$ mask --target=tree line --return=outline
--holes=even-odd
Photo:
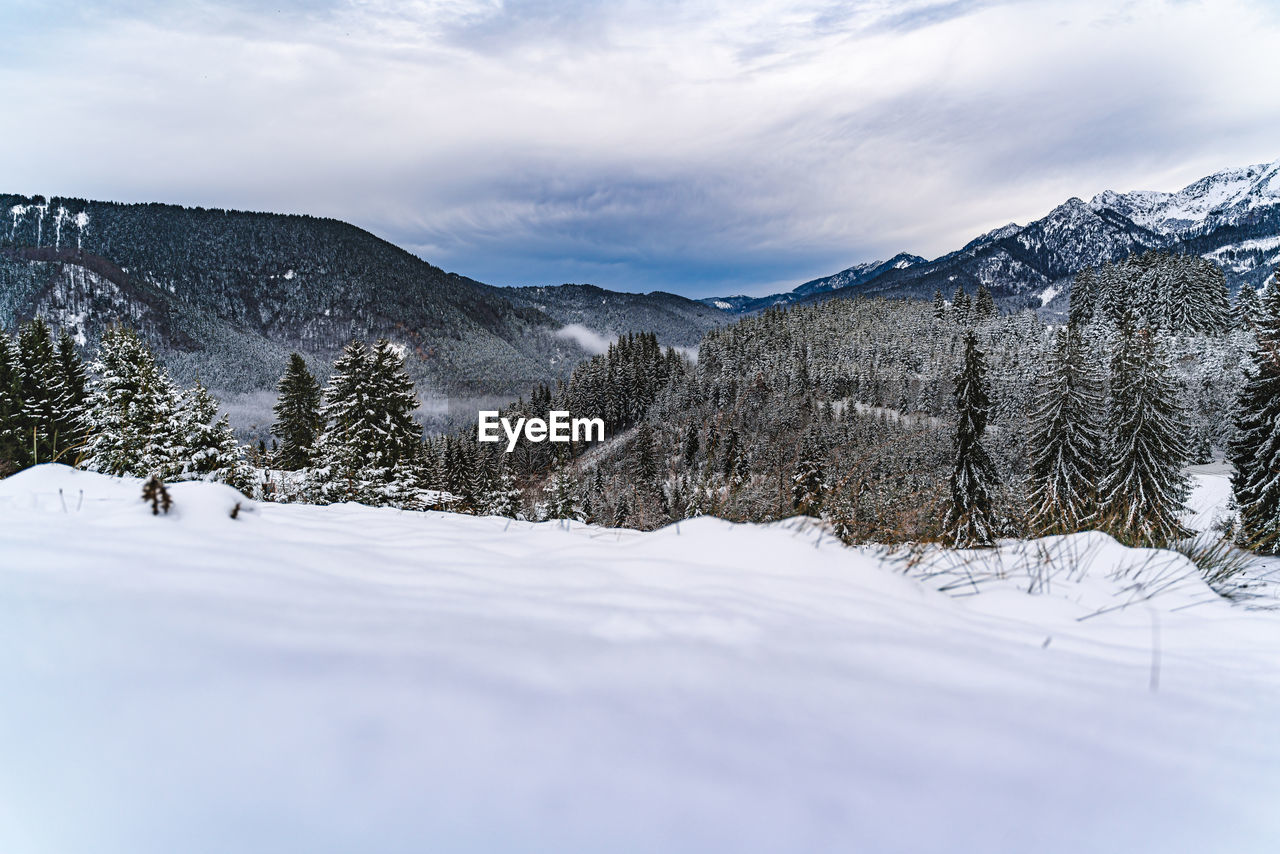
[[[0,341],[0,464],[11,470],[54,459],[113,474],[222,480],[271,500],[362,503],[411,509],[438,508],[534,519],[578,519],[608,525],[650,528],[703,513],[741,521],[766,521],[800,513],[820,517],[846,542],[940,541],[959,546],[982,546],[996,539],[1102,528],[1129,544],[1167,545],[1188,534],[1179,518],[1188,488],[1184,466],[1224,453],[1235,464],[1236,540],[1259,551],[1280,549],[1280,278],[1261,294],[1243,290],[1224,317],[1219,297],[1193,304],[1183,323],[1151,309],[1172,300],[1136,302],[1116,318],[1107,310],[1075,314],[1063,328],[1048,326],[1032,311],[1001,315],[981,292],[928,301],[853,299],[764,312],[706,335],[693,362],[659,344],[652,334],[628,334],[554,385],[540,384],[502,411],[509,417],[544,416],[553,408],[606,419],[608,442],[559,445],[518,442],[514,453],[475,440],[474,430],[426,437],[415,415],[420,405],[398,344],[349,342],[322,386],[298,354],[289,359],[279,384],[272,447],[240,448],[206,388],[179,388],[135,333],[110,329],[91,364],[82,364],[75,341],[35,319]],[[1154,268],[1189,266],[1159,281],[1197,281],[1199,259],[1144,258],[1111,266],[1105,276],[1148,281]]]

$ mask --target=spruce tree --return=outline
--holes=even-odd
[[[1102,451],[1102,439],[1098,416],[1102,408],[1101,378],[1093,366],[1079,330],[1069,325],[1058,333],[1032,421],[1030,474],[1033,487],[1029,496],[1032,529],[1039,534],[1060,534],[1082,530],[1092,521],[1096,510],[1096,487]]]
[[[512,518],[518,518],[522,495],[520,490],[516,484],[514,476],[504,468],[497,474],[489,491],[484,498],[484,514]]]
[[[218,417],[218,402],[201,383],[197,383],[195,387],[182,393],[176,416],[177,444],[174,449],[172,465],[164,476],[166,480],[213,480],[225,483],[246,492],[252,485],[253,478],[226,415]]]
[[[657,491],[658,475],[658,452],[653,431],[648,421],[643,421],[638,428],[632,451],[631,473],[635,487],[643,493]]]
[[[792,504],[800,514],[817,517],[821,514],[826,486],[825,479],[826,475],[822,452],[815,432],[812,428],[807,430],[801,441],[792,475]]]
[[[1235,469],[1232,480],[1234,497],[1239,510],[1238,541],[1244,546],[1264,554],[1280,554],[1280,269],[1268,284],[1260,301],[1255,329],[1256,345],[1251,354],[1251,365],[1235,412],[1236,435],[1227,450]]]
[[[50,329],[42,318],[37,317],[23,325],[19,331],[18,346],[21,371],[22,421],[22,453],[19,458],[21,466],[50,462],[56,457],[59,445],[58,428],[58,384],[55,348]]]
[[[996,532],[990,491],[998,484],[995,468],[982,443],[990,408],[986,371],[985,355],[978,349],[976,336],[970,331],[965,338],[964,365],[955,382],[955,400],[958,417],[955,444],[955,463],[950,483],[951,499],[945,525],[951,543],[959,549],[992,545]]]
[[[572,472],[567,465],[557,462],[548,481],[546,489],[547,500],[546,507],[546,518],[556,520],[580,520],[581,514],[575,495],[575,480]]]
[[[971,306],[970,299],[963,287],[964,286],[957,286],[952,301],[953,313],[958,324],[963,325],[970,323],[970,312]]]
[[[413,382],[405,370],[404,357],[396,346],[386,339],[380,339],[371,351],[369,375],[370,385],[369,401],[374,411],[371,418],[377,437],[381,464],[388,466],[413,458],[422,438],[422,428],[413,416],[419,405]]]
[[[20,469],[24,457],[23,440],[25,421],[22,394],[22,373],[17,343],[8,335],[0,329],[0,478]]]
[[[933,314],[934,318],[940,320],[945,318],[947,309],[945,300],[941,288],[936,288],[933,298]]]
[[[144,476],[169,472],[175,460],[175,418],[178,407],[177,389],[146,346],[133,331],[116,325],[104,333],[93,369],[98,378],[87,403],[86,423],[90,437],[86,443],[84,465],[90,470],[116,475]]]
[[[320,415],[321,393],[320,386],[308,369],[302,355],[293,352],[278,385],[278,399],[273,410],[276,419],[271,432],[280,439],[280,449],[273,460],[280,469],[297,470],[305,468],[310,464],[315,441],[323,425]]]
[[[391,342],[380,339],[371,351],[360,341],[351,341],[335,363],[320,414],[326,425],[316,441],[314,463],[308,478],[310,492],[320,501],[355,501],[368,504],[416,508],[422,479],[419,463],[421,456],[421,428],[412,416],[418,405],[412,381],[405,372],[403,358]]]
[[[1068,310],[1070,326],[1080,329],[1094,321],[1099,299],[1099,280],[1093,268],[1084,268],[1077,273],[1071,285]]]
[[[1261,319],[1261,303],[1257,292],[1252,286],[1245,284],[1239,289],[1234,306],[1233,318],[1237,328],[1244,331],[1252,331],[1255,325]]]
[[[320,415],[325,425],[315,442],[313,462],[307,478],[308,490],[314,500],[324,503],[350,501],[373,503],[373,485],[365,477],[367,455],[376,443],[367,418],[370,409],[368,399],[370,364],[368,349],[362,341],[351,341],[336,360],[324,394]]]
[[[55,459],[70,464],[77,464],[83,454],[85,439],[85,420],[87,412],[89,381],[85,365],[78,352],[75,342],[64,328],[59,336],[56,348],[56,433],[58,438]]]
[[[975,295],[972,312],[976,323],[982,323],[997,317],[999,313],[992,294],[985,284],[980,284]]]
[[[1183,471],[1189,457],[1183,441],[1184,430],[1183,417],[1178,405],[1178,391],[1167,352],[1149,327],[1139,326],[1132,310],[1123,317],[1111,369],[1111,395],[1107,442],[1107,468],[1099,488],[1099,517],[1105,529],[1126,544],[1161,547],[1190,534],[1179,521],[1189,484]]]
[[[683,446],[683,457],[686,466],[692,466],[697,456],[700,445],[698,425],[694,422],[690,422],[686,428],[685,440]]]
[[[476,497],[471,491],[475,480],[472,471],[473,466],[468,452],[469,444],[463,439],[448,438],[445,451],[445,475],[444,480],[447,490],[461,502],[461,509],[470,509],[474,506]]]

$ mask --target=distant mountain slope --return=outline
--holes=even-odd
[[[91,348],[109,323],[124,322],[139,329],[182,382],[199,378],[220,392],[249,392],[273,388],[289,351],[300,350],[320,369],[351,338],[389,337],[406,348],[408,366],[424,397],[512,396],[539,382],[566,375],[588,353],[578,342],[556,334],[566,323],[578,323],[603,333],[652,330],[666,343],[689,345],[727,316],[696,302],[667,294],[615,294],[585,285],[563,289],[497,288],[442,270],[355,226],[332,219],[148,204],[123,204],[66,198],[44,199],[8,195],[0,197],[0,326],[8,329],[37,313],[74,330],[80,341]]]
[[[737,297],[703,300],[731,312],[747,313],[778,304],[797,304],[862,294],[929,298],[939,288],[948,298],[959,285],[971,292],[985,284],[1006,309],[1047,306],[1064,307],[1071,277],[1079,270],[1155,248],[1203,256],[1220,264],[1233,291],[1244,285],[1259,287],[1280,262],[1280,160],[1271,163],[1224,170],[1199,180],[1174,193],[1143,191],[1126,193],[1102,192],[1087,203],[1074,197],[1025,227],[1012,223],[974,239],[960,249],[928,262],[921,259],[909,264],[860,265],[818,282],[844,282],[841,286],[822,289],[809,282],[788,293],[758,298]]]
[[[512,305],[494,289],[435,267],[357,227],[336,220],[299,216],[211,210],[154,204],[132,205],[55,198],[45,205],[10,195],[0,199],[11,220],[4,231],[2,326],[38,312],[74,329],[91,344],[108,322],[125,321],[137,326],[181,376],[185,354],[200,353],[191,364],[212,387],[238,391],[269,387],[282,368],[276,356],[295,348],[325,359],[353,337],[389,336],[408,348],[411,373],[432,392],[448,394],[460,388],[504,392],[553,373],[558,362],[576,362],[583,354],[575,345],[553,336],[557,323],[537,311]]]
[[[695,348],[705,333],[732,320],[731,316],[718,308],[673,294],[662,292],[643,294],[616,292],[585,284],[566,284],[561,286],[501,288],[502,295],[515,305],[533,308],[565,325],[580,324],[610,338],[631,331],[652,331],[663,344]]]
[[[926,261],[923,257],[901,253],[886,261],[876,261],[856,265],[833,275],[809,281],[786,293],[756,298],[741,296],[702,299],[703,304],[725,311],[737,313],[748,313],[775,306],[783,306],[825,298],[843,289],[855,288],[894,270],[901,270]]]

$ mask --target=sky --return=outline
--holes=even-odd
[[[354,222],[442,267],[494,284],[588,282],[619,290],[665,290],[692,296],[770,293],[902,250],[934,258],[999,225],[1038,218],[1066,199],[1110,189],[1174,190],[1218,169],[1280,159],[1280,3],[1239,0],[1064,2],[1020,0],[699,1],[391,0],[5,0],[0,10],[0,191],[316,214]]]

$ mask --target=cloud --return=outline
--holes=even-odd
[[[705,295],[761,291],[902,251],[938,255],[999,224],[1036,218],[1062,200],[1108,189],[1173,189],[1216,169],[1280,157],[1280,98],[1267,83],[1280,77],[1280,53],[1240,48],[1280,37],[1276,12],[1264,2],[1065,2],[783,2],[775,0],[497,2],[493,0],[331,0],[323,2],[54,3],[19,0],[0,12],[8,40],[0,65],[0,92],[11,120],[0,138],[0,187],[13,191],[305,212],[352,220],[446,267],[497,285],[589,281],[608,287]]]
[[[570,324],[556,331],[555,336],[572,341],[577,344],[584,350],[591,354],[596,355],[605,353],[613,342],[614,338],[608,338],[581,324]]]

